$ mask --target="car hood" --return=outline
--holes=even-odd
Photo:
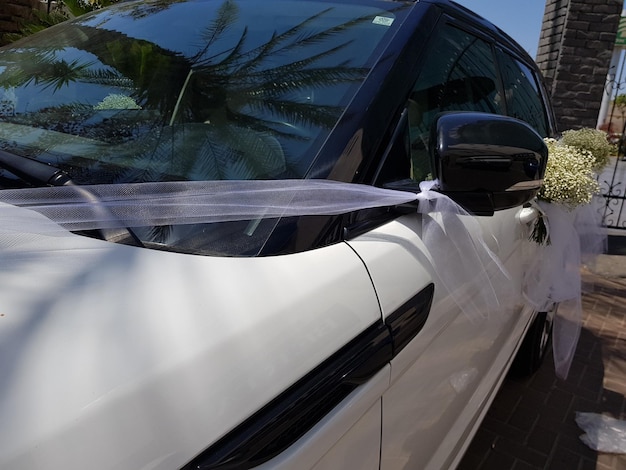
[[[318,364],[361,331],[381,317],[368,275],[353,251],[343,243],[318,250],[287,256],[263,258],[214,258],[164,252],[113,244],[59,230],[41,233],[28,226],[53,226],[42,216],[27,209],[5,206],[0,228],[0,467],[15,469],[61,468],[68,470],[88,467],[103,469],[178,468]]]

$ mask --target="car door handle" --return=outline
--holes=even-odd
[[[530,206],[528,207],[524,207],[517,213],[516,217],[519,223],[525,225],[530,225],[536,221],[541,215],[540,211],[534,207]]]

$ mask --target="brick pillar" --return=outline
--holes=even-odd
[[[47,9],[47,2],[38,0],[0,0],[0,45],[6,44],[6,39],[2,40],[5,33],[14,33],[19,32],[22,22],[32,19],[32,13],[33,9],[39,9],[43,10]]]
[[[597,120],[624,0],[546,0],[546,5],[536,61],[546,80],[555,110],[558,131],[585,127],[595,128]]]

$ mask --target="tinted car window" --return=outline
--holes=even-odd
[[[506,53],[501,53],[501,63],[504,91],[506,99],[508,115],[525,121],[535,128],[535,129],[541,136],[546,137],[550,134],[546,115],[536,77],[530,68],[523,63]]]
[[[475,111],[504,114],[504,104],[499,93],[498,78],[492,48],[490,44],[462,30],[446,24],[429,45],[420,75],[411,94],[409,102],[409,121],[411,141],[412,179],[423,180],[431,173],[427,149],[430,126],[435,116],[442,111]]]

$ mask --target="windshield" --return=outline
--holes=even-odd
[[[0,151],[46,163],[65,172],[75,185],[144,182],[305,178],[320,148],[370,69],[395,18],[391,12],[364,5],[298,1],[214,0],[160,0],[123,3],[50,29],[0,50]],[[38,183],[5,165],[0,165],[0,188],[19,188]],[[167,232],[151,230],[138,231],[143,242],[156,242],[178,248],[169,228]]]
[[[382,24],[381,12],[365,7],[306,2],[210,1],[154,2],[126,4],[45,32],[0,53],[1,112],[0,147],[68,169],[75,183],[105,183],[147,181],[304,178],[315,154],[314,145],[333,127],[351,96],[349,92],[366,76],[368,60],[388,28]]]

